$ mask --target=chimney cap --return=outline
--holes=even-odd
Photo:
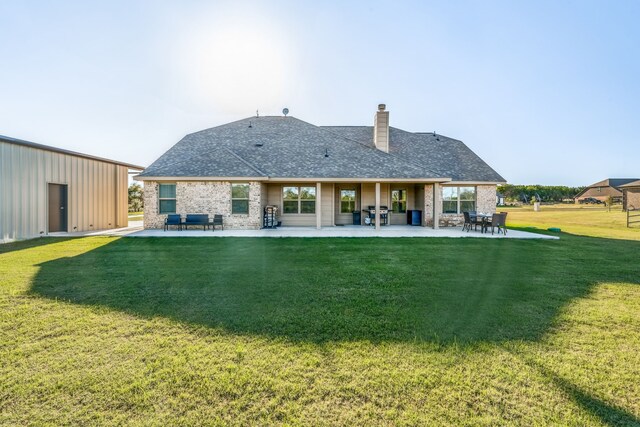
[[[380,111],[384,111],[386,108],[386,104],[379,104],[378,106],[378,110]]]

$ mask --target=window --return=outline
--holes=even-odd
[[[442,212],[446,214],[455,214],[467,211],[476,211],[476,187],[443,187]]]
[[[458,213],[457,209],[458,199],[458,187],[443,187],[443,200],[442,198],[443,207],[442,212],[446,214],[447,213]]]
[[[355,206],[356,190],[350,189],[340,190],[340,213],[352,213],[356,208]]]
[[[472,211],[476,210],[476,187],[459,187],[459,198],[460,202],[459,213]]]
[[[159,184],[159,213],[162,214],[176,213],[176,184]]]
[[[316,187],[288,187],[283,187],[283,214],[315,214],[316,192]]]
[[[231,189],[231,197],[232,201],[231,212],[233,214],[249,214],[249,184],[232,184]]]
[[[407,199],[407,193],[406,189],[400,189],[398,190],[391,190],[392,213],[406,213]]]

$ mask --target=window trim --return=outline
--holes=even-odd
[[[442,186],[441,200],[441,204],[440,209],[442,215],[459,215],[463,213],[461,210],[461,202],[474,202],[474,206],[477,210],[477,186],[461,185],[456,186]],[[456,213],[444,212],[444,202],[453,202],[453,200],[448,200],[448,201],[444,199],[444,188],[453,188],[457,189],[456,196]],[[474,196],[473,200],[466,199],[464,200],[461,199],[461,188],[473,188],[474,192]]]
[[[281,193],[282,209],[282,215],[316,215],[317,196],[316,187],[308,185],[282,185],[280,195]],[[297,188],[297,199],[285,199],[284,194],[285,188]],[[297,212],[286,212],[284,208],[285,201],[297,201]],[[302,212],[302,202],[304,201],[308,202],[313,201],[314,203],[314,212]],[[312,189],[314,197],[313,199],[306,198],[302,198],[302,189],[305,188]]]
[[[158,186],[158,214],[163,215],[173,214],[177,213],[177,184],[175,183],[168,183],[164,182],[166,183],[159,183]],[[164,185],[172,185],[174,188],[175,197],[171,198],[161,197],[161,187]],[[174,211],[170,212],[162,212],[161,207],[161,202],[164,201],[170,201],[173,200],[175,204],[175,208]]]
[[[248,216],[250,208],[250,183],[245,183],[239,182],[237,183],[231,183],[231,208],[230,206],[231,215],[238,216],[243,215]],[[238,186],[242,185],[247,187],[247,197],[243,198],[233,197],[233,186]],[[233,211],[234,201],[247,201],[247,208],[246,212],[238,213]]]
[[[406,188],[393,188],[390,190],[391,204],[391,208],[390,213],[401,215],[402,215],[406,214],[408,206],[408,189]],[[395,192],[403,192],[404,196],[404,199],[399,199],[398,202],[404,202],[404,211],[397,211],[397,212],[393,210],[393,202],[394,204],[393,193]]]
[[[339,213],[343,215],[352,214],[352,212],[356,211],[357,207],[357,192],[356,188],[340,188],[339,200],[340,208],[339,206],[340,211]],[[346,200],[348,201],[350,205],[352,201],[353,203],[353,209],[347,212],[343,212],[342,209],[342,202],[343,204],[342,196],[342,192],[346,192],[345,191],[353,192],[353,200]]]

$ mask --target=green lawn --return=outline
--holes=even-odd
[[[128,215],[128,220],[131,221],[142,221],[143,219],[143,212],[129,212]]]
[[[551,227],[557,227],[566,232],[579,235],[634,240],[640,240],[640,224],[632,228],[626,228],[626,212],[622,211],[620,205],[614,205],[610,210],[600,205],[561,205],[542,205],[540,212],[534,212],[531,205],[509,208],[499,208],[499,210],[509,212],[507,222],[508,226],[532,226],[544,229]]]
[[[0,425],[472,425],[640,425],[640,242],[564,235],[556,241],[490,239],[365,239],[121,238],[99,237],[68,239],[46,238],[0,246]]]

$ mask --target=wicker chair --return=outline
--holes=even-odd
[[[499,234],[501,230],[504,235],[506,235],[506,229],[505,225],[506,221],[506,216],[502,213],[493,213],[490,221],[486,221],[483,226],[484,231],[488,231],[488,228],[491,227],[491,232],[493,236],[495,228]]]
[[[472,226],[473,226],[473,221],[472,223],[471,217],[469,212],[463,212],[464,220],[462,231],[470,231]]]

